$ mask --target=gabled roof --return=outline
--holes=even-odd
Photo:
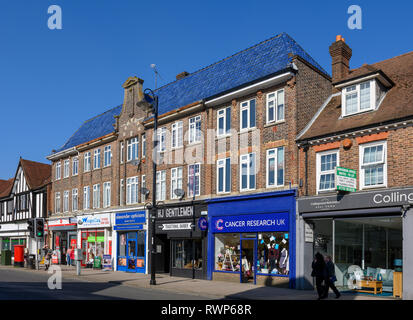
[[[120,105],[107,111],[90,119],[85,121],[80,127],[68,140],[63,146],[55,152],[59,152],[79,145],[84,143],[104,136],[114,131],[115,118],[113,117],[120,115],[122,109],[122,105]]]
[[[51,172],[52,168],[51,165],[32,161],[23,159],[20,159],[20,164],[23,170],[28,186],[31,190],[37,189],[51,182]]]
[[[159,98],[159,115],[163,114],[201,100],[211,98],[223,94],[240,87],[281,72],[291,66],[291,63],[294,56],[299,56],[328,77],[330,77],[324,69],[292,38],[286,33],[280,34],[204,68],[198,71],[192,73],[181,79],[168,84],[156,90],[155,91]]]
[[[332,134],[344,132],[359,128],[382,124],[407,118],[413,117],[413,51],[405,54],[386,60],[376,63],[368,67],[364,66],[351,72],[352,77],[365,75],[365,72],[380,71],[388,77],[393,82],[393,86],[386,94],[377,110],[341,118],[341,96],[333,96],[330,101],[313,121],[312,125],[299,137],[299,141],[319,137],[323,137]]]

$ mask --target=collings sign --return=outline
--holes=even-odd
[[[400,206],[408,204],[413,204],[413,188],[404,188],[402,189],[387,189],[380,191],[376,191],[360,192],[342,195],[322,196],[312,197],[300,199],[298,201],[298,206],[300,213],[307,212],[342,210],[360,208],[388,207],[395,206]]]

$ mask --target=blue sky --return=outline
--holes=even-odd
[[[353,0],[349,1],[245,1],[221,0],[196,1],[84,0],[25,0],[0,0],[0,76],[1,140],[0,179],[6,179],[14,176],[19,157],[36,161],[49,162],[45,158],[54,149],[63,145],[83,121],[122,103],[123,93],[121,85],[130,76],[136,75],[145,80],[145,87],[154,87],[154,76],[149,64],[155,63],[162,77],[159,81],[160,85],[173,81],[176,75],[184,70],[192,72],[282,32],[287,32],[320,64],[331,73],[331,60],[327,49],[337,34],[342,34],[353,51],[352,68],[390,58],[413,50],[411,13],[413,9],[413,2],[400,0],[384,1]],[[347,26],[347,9],[353,3],[361,6],[363,14],[363,30],[350,30]],[[52,4],[60,5],[63,12],[63,30],[49,30],[47,26],[48,15],[47,9]]]

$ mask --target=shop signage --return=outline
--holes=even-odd
[[[208,223],[206,218],[204,217],[200,217],[202,218],[199,218],[198,222],[198,226],[201,231],[206,231],[208,228]]]
[[[287,211],[282,213],[260,214],[229,216],[213,217],[211,225],[213,232],[249,232],[272,231],[289,231],[289,221]]]
[[[194,207],[192,206],[183,206],[185,207],[167,208],[157,209],[157,218],[161,219],[182,218],[192,217],[194,214]]]
[[[311,224],[305,222],[305,242],[313,243],[314,241],[314,231]]]
[[[57,219],[49,220],[48,222],[48,226],[50,227],[65,226],[76,225],[77,221],[77,219],[75,218],[63,218],[61,219]]]
[[[143,230],[143,224],[135,224],[131,225],[120,225],[114,226],[114,230]]]
[[[343,210],[365,208],[386,207],[403,206],[401,205],[413,204],[413,188],[402,188],[398,189],[386,189],[379,191],[358,192],[354,193],[341,195],[321,196],[298,199],[298,208],[300,213],[309,212]]]
[[[96,236],[98,237],[93,236],[89,236],[87,239],[87,242],[104,242],[104,236]]]
[[[356,192],[357,182],[357,172],[356,170],[340,167],[336,167],[335,178],[336,189],[339,191],[354,192]]]
[[[138,211],[134,212],[116,213],[115,222],[116,225],[121,225],[134,224],[145,223],[146,221],[146,215],[145,211]]]
[[[176,223],[166,224],[162,224],[162,230],[168,230],[166,231],[175,230],[190,230],[192,229],[192,225],[189,221],[189,223]]]
[[[110,214],[97,214],[95,215],[90,215],[78,216],[77,218],[78,228],[93,228],[106,227],[110,227],[111,223],[110,222]]]
[[[104,269],[110,269],[111,271],[112,267],[112,260],[111,255],[103,255],[103,263],[102,265]]]

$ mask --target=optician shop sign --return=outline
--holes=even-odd
[[[233,233],[246,232],[285,231],[289,231],[289,225],[288,212],[283,213],[263,214],[244,215],[228,216],[213,217],[211,222],[212,232],[219,233],[229,232]]]
[[[146,219],[145,211],[138,211],[134,212],[117,213],[115,219],[115,224],[118,225],[125,225],[134,224],[145,223]]]
[[[413,204],[413,188],[400,188],[396,189],[386,189],[379,191],[359,192],[343,195],[322,196],[305,198],[303,199],[298,199],[298,208],[300,213],[307,212],[327,211],[336,210],[343,210],[361,208],[388,207],[395,206],[400,206],[408,204]]]

